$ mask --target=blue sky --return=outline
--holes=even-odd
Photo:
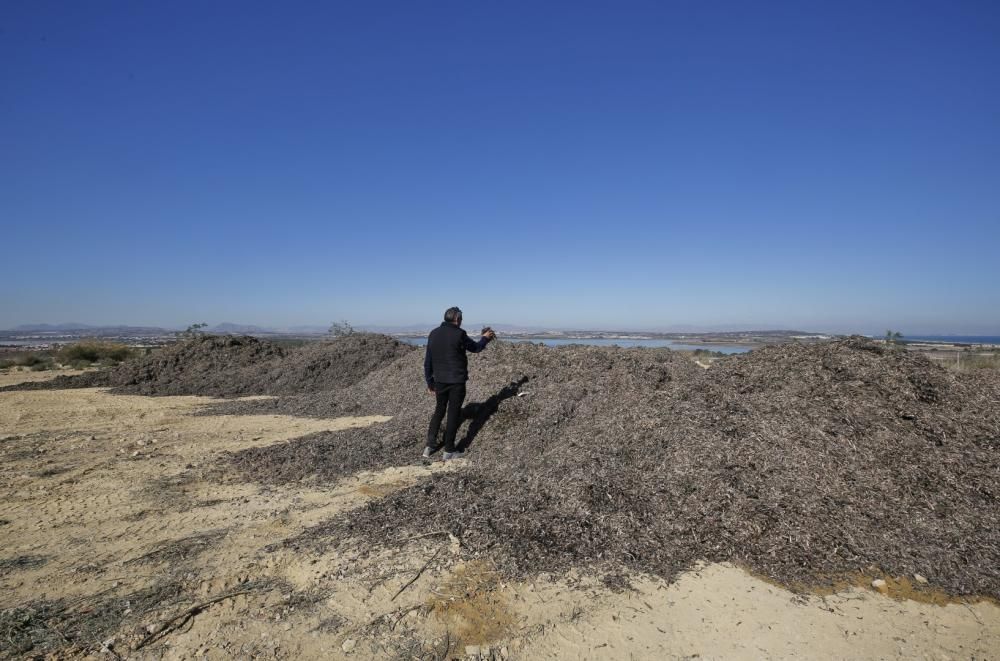
[[[0,4],[0,328],[31,322],[166,324],[230,321],[273,325],[320,324],[343,318],[362,325],[434,322],[448,305],[462,305],[469,320],[562,327],[663,328],[675,325],[773,327],[876,332],[890,326],[911,333],[1000,333],[1000,4],[993,2],[354,2],[31,2]]]

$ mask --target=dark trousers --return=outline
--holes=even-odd
[[[455,452],[454,443],[461,420],[461,410],[466,394],[466,383],[457,384],[435,384],[436,400],[436,407],[431,419],[428,434],[427,446],[433,449],[437,448],[436,441],[442,420],[447,412],[447,420],[444,438],[444,452]]]

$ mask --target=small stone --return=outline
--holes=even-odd
[[[143,440],[141,439],[136,442],[136,445],[141,446],[145,446],[146,444],[147,443]]]
[[[914,578],[916,582],[921,584],[925,584],[928,582],[927,578],[922,575],[918,574],[914,574]]]
[[[150,624],[146,626],[146,630],[148,634],[155,634],[158,630],[158,625],[156,624]]]
[[[876,579],[871,582],[872,587],[881,593],[885,594],[888,590],[888,587],[886,581],[882,579]]]
[[[478,658],[480,654],[480,647],[476,645],[466,645],[465,648],[465,655]]]
[[[344,653],[349,653],[355,648],[356,642],[352,639],[346,639],[342,645],[342,649]]]

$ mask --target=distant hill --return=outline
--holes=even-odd
[[[375,325],[358,327],[358,329],[371,332],[400,335],[409,334],[423,335],[439,325],[440,321],[423,324],[413,324],[398,326],[383,326]],[[477,331],[483,326],[488,325],[499,332],[508,333],[539,333],[551,330],[540,327],[531,327],[508,324],[486,323],[463,321],[462,327],[470,332]]]
[[[226,334],[245,334],[272,333],[279,332],[274,329],[251,325],[240,324],[229,322],[223,322],[204,330],[211,333]]]
[[[713,330],[686,330],[696,328],[678,325],[640,330],[586,329],[573,329],[497,323],[489,323],[495,330],[503,334],[517,336],[565,336],[620,334],[625,336],[642,334],[664,337],[678,337],[708,336],[721,339],[735,339],[770,338],[812,336],[818,334],[799,330],[773,329],[717,328]],[[48,335],[74,335],[82,337],[145,336],[161,336],[172,335],[185,328],[181,326],[171,328],[122,325],[92,325],[74,322],[52,324],[44,323],[20,325],[3,332]],[[226,321],[202,330],[207,333],[241,335],[297,335],[302,336],[325,335],[329,330],[329,325],[298,325],[287,327],[267,327]],[[356,330],[403,336],[424,336],[441,322],[429,322],[401,325],[355,325]],[[462,326],[470,333],[477,332],[485,323],[466,321]]]
[[[311,325],[297,325],[283,329],[291,333],[314,334],[326,334],[329,330],[329,325],[325,326]]]
[[[95,326],[73,322],[56,324],[28,324],[20,325],[10,329],[11,331],[32,332],[53,332],[73,330],[82,330],[96,328]]]

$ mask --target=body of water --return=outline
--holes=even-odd
[[[582,339],[524,339],[519,338],[506,340],[511,342],[520,343],[527,342],[543,344],[547,346],[585,345],[600,346],[616,346],[625,348],[640,347],[664,347],[676,350],[687,350],[692,351],[698,349],[715,351],[727,354],[735,354],[748,352],[751,348],[746,346],[734,345],[687,344],[675,341],[662,339],[610,339],[604,338]],[[426,344],[426,337],[399,338],[405,342],[421,346]]]

